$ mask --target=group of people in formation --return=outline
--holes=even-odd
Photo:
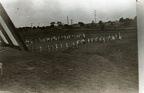
[[[54,36],[42,38],[30,39],[25,39],[25,41],[27,44],[32,43],[40,43],[44,42],[42,43],[48,42],[52,42],[61,40],[65,40],[77,38],[83,38],[84,37],[85,39],[85,34],[83,33],[81,34],[77,34],[73,35],[75,34],[71,35],[67,35],[59,36]]]
[[[28,47],[30,51],[40,51],[40,52],[48,50],[46,51],[52,51],[60,49],[69,48],[67,47],[79,48],[77,47],[81,44],[90,43],[96,42],[103,43],[109,43],[113,41],[120,40],[122,39],[122,36],[120,32],[118,34],[106,35],[99,35],[95,37],[87,37],[84,33],[82,34],[75,35],[61,36],[57,36],[59,37],[54,36],[51,38],[45,38],[41,39],[39,38],[36,42],[36,40],[34,41],[26,39],[27,47]],[[56,42],[53,44],[51,44],[47,43],[47,44],[44,48],[43,43],[47,42],[60,41],[58,40],[62,40],[61,44],[60,42]],[[72,38],[76,38],[75,41],[68,40],[70,41],[68,42],[63,41],[63,39],[70,39]],[[40,44],[41,45],[37,46],[33,43],[38,43],[38,40]],[[28,45],[29,44],[31,45]]]

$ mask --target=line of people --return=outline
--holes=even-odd
[[[60,40],[64,40],[74,38],[85,38],[85,34],[83,32],[82,34],[68,35],[59,36],[55,36],[43,38],[29,39],[25,39],[25,43],[27,44],[32,43],[30,44],[37,43],[42,42],[40,43],[44,42],[42,43],[47,42],[51,42]]]
[[[103,35],[104,36],[89,37],[82,38],[72,42],[73,41],[67,42],[63,43],[65,42],[52,44],[43,45],[35,46],[37,45],[29,46],[28,47],[30,51],[39,51],[41,52],[46,51],[50,51],[48,52],[53,51],[55,51],[56,49],[56,51],[60,49],[65,49],[70,47],[77,48],[78,48],[80,44],[84,44],[89,43],[87,44],[95,42],[100,43],[108,43],[112,41],[121,40],[122,39],[122,35],[119,33],[120,34],[110,35],[105,36]]]

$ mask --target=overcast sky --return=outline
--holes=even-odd
[[[25,26],[30,26],[32,22],[34,26],[38,26],[39,24],[42,26],[46,26],[51,24],[49,23],[53,21],[55,22],[60,21],[63,23],[67,23],[67,16],[69,17],[69,21],[71,19],[73,19],[73,23],[82,22],[87,23],[91,23],[94,18],[94,10],[96,10],[96,16],[97,14],[96,20],[97,22],[101,20],[103,21],[112,20],[117,20],[122,17],[125,18],[134,18],[136,15],[136,0],[0,0],[3,6],[13,22],[16,27]]]

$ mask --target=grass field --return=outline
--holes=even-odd
[[[137,39],[137,35],[136,31],[128,31],[122,32],[122,36],[123,36],[122,40],[118,40],[113,42],[107,43],[101,43],[81,44],[78,48],[74,48],[70,47],[66,49],[58,51],[39,53],[41,52],[24,52],[12,49],[7,47],[6,48],[0,47],[5,50],[0,53],[0,62],[3,63],[3,74],[0,78],[0,91],[9,91],[13,93],[138,93],[138,68]],[[97,34],[93,32],[92,34],[86,33],[91,36]]]

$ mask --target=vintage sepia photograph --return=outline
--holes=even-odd
[[[0,3],[0,93],[139,93],[138,54],[137,17],[136,4],[139,1],[133,0],[1,0]]]

